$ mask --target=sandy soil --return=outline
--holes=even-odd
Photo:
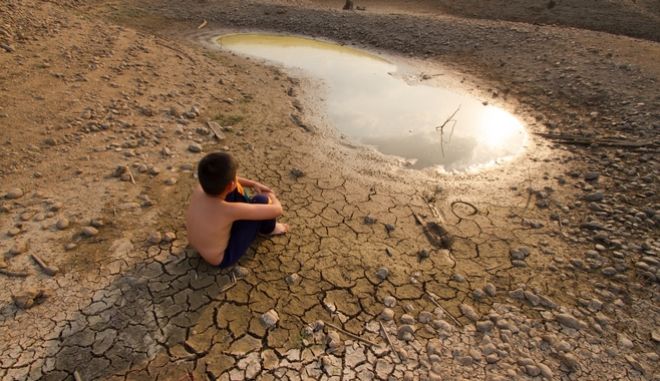
[[[653,2],[609,2],[596,10],[610,17],[594,18],[588,2],[559,3],[548,11],[516,3],[508,7],[469,2],[359,2],[367,11],[342,12],[330,2],[158,1],[104,2],[9,0],[0,3],[0,253],[0,379],[50,379],[221,380],[259,379],[644,380],[658,379],[658,153],[660,53]],[[535,136],[527,152],[513,162],[476,174],[451,175],[405,169],[402,162],[340,138],[323,120],[314,80],[218,50],[208,41],[214,34],[238,30],[263,30],[307,35],[355,45],[406,61],[421,72],[456,78],[466,91],[518,113]],[[281,195],[292,234],[261,240],[236,268],[223,272],[205,265],[187,245],[181,213],[194,183],[193,168],[204,152],[225,149],[239,157],[242,174],[273,186]],[[292,115],[302,118],[312,133],[295,124]],[[208,124],[220,131],[216,139]]]

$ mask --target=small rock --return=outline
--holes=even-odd
[[[543,378],[548,380],[552,380],[553,378],[553,373],[550,368],[546,365],[542,363],[538,363],[537,365]]]
[[[425,324],[430,323],[433,319],[433,314],[427,311],[423,311],[419,313],[418,317],[418,321],[423,324]]]
[[[388,278],[389,274],[389,269],[386,267],[380,267],[376,272],[376,276],[382,281],[383,281]]]
[[[233,270],[233,272],[236,278],[244,278],[249,274],[249,270],[247,268],[240,266],[236,265]]]
[[[410,341],[414,340],[414,335],[413,337],[414,331],[415,331],[413,326],[406,324],[400,326],[397,332],[397,338],[400,340],[406,341]]]
[[[394,311],[390,308],[384,308],[381,313],[380,315],[380,319],[384,321],[390,321],[393,319],[394,315]]]
[[[293,285],[298,284],[301,278],[297,273],[295,273],[288,275],[285,279],[286,283],[289,285]]]
[[[394,307],[395,304],[396,306],[396,299],[392,296],[387,296],[383,298],[383,304],[388,307]]]
[[[23,190],[19,188],[12,188],[6,193],[5,198],[8,199],[16,199],[21,198],[24,194]]]
[[[190,144],[188,148],[188,151],[192,153],[198,153],[202,152],[203,149],[201,145],[197,143],[192,143],[194,144]]]
[[[28,242],[26,241],[18,241],[20,242],[16,242],[9,250],[8,253],[10,256],[14,256],[19,255],[28,251],[29,247]]]
[[[341,345],[341,340],[339,335],[336,331],[332,330],[327,333],[326,338],[326,342],[329,348],[332,350],[339,348]]]
[[[279,320],[279,316],[277,312],[272,309],[267,312],[261,315],[260,322],[267,328],[271,328],[275,326]]]
[[[161,233],[157,231],[154,231],[150,233],[147,239],[147,241],[151,244],[158,244],[161,242],[162,238],[162,237]]]
[[[583,196],[582,199],[589,202],[598,202],[603,201],[604,197],[604,194],[601,192],[594,192],[596,193],[591,193]]]
[[[305,175],[305,173],[301,170],[297,168],[294,168],[290,170],[290,175],[296,179],[306,176]]]
[[[497,293],[496,286],[491,283],[489,283],[485,285],[483,289],[485,293],[492,297],[495,297]]]
[[[579,330],[583,327],[583,323],[572,315],[565,313],[564,313],[556,315],[556,320],[562,325],[566,327],[574,329]]]
[[[364,224],[369,225],[373,225],[376,221],[376,219],[374,217],[370,216],[365,216],[363,220]]]
[[[42,289],[38,289],[34,287],[29,287],[21,293],[17,295],[12,295],[12,299],[14,303],[18,308],[23,309],[28,309],[34,306],[43,302],[47,296],[45,291]]]
[[[173,178],[169,178],[164,181],[164,184],[170,186],[175,185],[177,183],[177,179],[172,177]]]
[[[175,239],[176,241],[176,234],[173,232],[167,232],[163,235],[162,239],[162,243],[163,242],[169,243],[174,241]]]
[[[57,229],[62,230],[63,230],[69,227],[70,223],[68,219],[66,218],[62,218],[58,220],[56,224]]]
[[[558,355],[562,364],[570,371],[575,371],[579,369],[580,367],[578,359],[572,354],[568,353],[563,353]]]
[[[90,237],[95,236],[99,234],[99,231],[95,228],[91,226],[86,226],[82,228],[81,233],[83,236]]]
[[[478,332],[486,333],[493,329],[494,324],[493,322],[489,320],[484,320],[486,321],[480,321],[476,323],[476,327]]]
[[[595,181],[599,179],[599,173],[597,172],[587,172],[586,174],[585,172],[584,179],[586,181]]]
[[[411,325],[415,323],[414,317],[408,314],[402,314],[400,318],[400,322],[403,324],[407,324]]]
[[[464,316],[471,320],[476,322],[479,318],[479,316],[475,310],[470,306],[466,304],[460,304],[459,307]]]

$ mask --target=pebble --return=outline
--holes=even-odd
[[[389,274],[389,269],[386,267],[380,267],[376,272],[376,276],[382,281],[383,281],[388,278]]]
[[[147,239],[147,241],[151,244],[158,244],[161,242],[162,238],[162,237],[161,233],[157,231],[154,231],[150,233]]]
[[[62,230],[63,230],[69,227],[70,223],[68,219],[64,218],[62,218],[58,220],[56,224],[57,229]]]
[[[203,149],[201,145],[197,143],[192,143],[194,144],[190,144],[188,148],[188,151],[192,153],[198,153],[202,152]]]
[[[173,232],[166,232],[163,236],[162,241],[165,242],[169,243],[174,241],[175,239],[176,241],[176,234]]]
[[[490,331],[494,327],[494,323],[493,322],[489,320],[484,320],[486,321],[480,321],[476,323],[476,327],[478,332],[486,333]]]
[[[410,325],[415,323],[415,321],[414,317],[408,314],[402,314],[400,318],[400,322],[403,324],[408,324]]]
[[[554,375],[550,368],[546,365],[542,363],[538,363],[537,365],[543,378],[548,380],[552,380]]]
[[[11,296],[14,303],[18,308],[23,309],[28,309],[42,302],[47,296],[46,292],[42,289],[38,289],[35,287],[28,287],[22,292]]]
[[[479,320],[479,316],[475,310],[470,306],[466,304],[462,304],[458,306],[464,316],[471,320],[477,322],[475,321]]]
[[[24,194],[23,190],[19,188],[12,188],[6,193],[5,198],[10,200],[15,199],[21,198]]]
[[[574,329],[579,330],[583,327],[583,323],[572,315],[565,313],[561,313],[563,314],[558,314],[556,317],[557,322],[566,327]]]
[[[95,228],[91,226],[86,226],[82,228],[81,233],[83,235],[89,237],[95,236],[99,234],[99,231]]]
[[[237,279],[238,278],[244,278],[249,274],[249,270],[246,268],[238,265],[234,267],[233,272]]]
[[[298,284],[301,278],[297,273],[294,273],[287,276],[286,276],[285,280],[288,285],[293,285]]]
[[[582,196],[583,200],[590,202],[599,202],[603,200],[604,198],[604,194],[601,192],[595,192]]]
[[[423,311],[418,314],[418,321],[423,324],[426,324],[432,321],[434,316],[433,315],[433,314],[427,311]]]
[[[279,320],[279,316],[277,312],[272,309],[267,312],[261,315],[260,322],[267,328],[271,328],[275,326]]]
[[[571,371],[575,371],[575,370],[579,369],[579,362],[575,356],[573,354],[569,353],[564,353],[559,355],[560,360],[563,365]]]
[[[168,179],[164,180],[164,184],[170,186],[175,185],[177,183],[177,179],[172,177],[173,178],[166,178]]]
[[[341,346],[341,342],[339,334],[336,331],[332,330],[327,333],[326,338],[326,342],[328,346],[329,349],[333,350],[337,349]]]
[[[14,256],[19,255],[28,251],[29,247],[28,242],[26,241],[19,241],[21,242],[16,242],[13,247],[9,249],[8,253],[10,256]]]
[[[414,340],[414,336],[413,335],[414,331],[415,331],[413,326],[408,324],[405,324],[400,326],[397,332],[397,338],[400,340],[406,341],[410,341]]]
[[[396,299],[392,296],[387,296],[383,298],[383,304],[388,307],[394,307],[396,304]]]
[[[380,319],[384,321],[390,321],[393,319],[394,315],[394,311],[390,308],[384,308],[381,313],[380,315]]]
[[[485,285],[483,289],[485,293],[492,297],[495,297],[497,293],[497,291],[496,286],[491,283],[489,283]]]
[[[540,368],[538,366],[534,365],[526,365],[525,368],[527,374],[532,377],[535,377],[541,374]]]

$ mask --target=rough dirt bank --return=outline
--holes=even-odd
[[[86,379],[266,379],[588,379],[658,379],[658,204],[657,191],[658,43],[587,31],[432,15],[353,12],[238,1],[185,3],[163,1],[56,3],[27,0],[0,3],[0,105],[1,148],[0,265],[0,379],[71,379],[76,371]],[[527,119],[531,131],[572,134],[606,145],[556,145],[538,137],[532,149],[514,163],[476,175],[447,176],[409,171],[393,158],[385,158],[324,132],[308,133],[292,122],[291,114],[311,115],[307,81],[263,65],[198,45],[198,25],[206,18],[209,28],[264,29],[323,37],[416,58],[429,67],[439,64],[463,76],[473,92],[492,102],[506,104]],[[293,231],[289,236],[265,240],[231,272],[207,267],[187,246],[180,213],[192,186],[194,165],[204,152],[224,148],[236,154],[247,177],[254,177],[280,191]],[[454,240],[449,244],[432,222],[440,222]],[[36,255],[51,268],[45,272],[30,255]],[[431,224],[418,225],[415,214]]]

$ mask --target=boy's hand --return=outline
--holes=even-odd
[[[256,183],[255,181],[255,183],[253,186],[254,190],[258,193],[273,193],[273,191],[268,187],[260,183]]]

